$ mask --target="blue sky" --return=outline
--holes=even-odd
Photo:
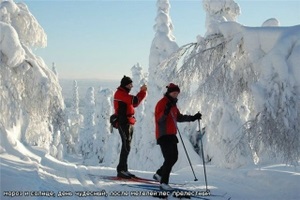
[[[134,1],[130,0],[110,1],[106,0],[83,1],[33,0],[23,0],[28,6],[30,10],[42,26],[47,34],[48,38],[48,46],[43,49],[38,49],[34,52],[43,58],[49,67],[55,62],[59,74],[59,78],[78,79],[113,79],[117,80],[121,79],[123,75],[131,75],[130,68],[138,62],[142,65],[146,72],[148,68],[148,61],[151,43],[155,33],[153,29],[154,22],[156,15],[156,0],[138,0]],[[300,0],[287,1],[253,0],[235,0],[240,6],[242,12],[237,21],[242,24],[248,26],[260,26],[267,19],[274,17],[278,19],[282,26],[290,26],[300,24]],[[197,35],[204,35],[205,31],[205,13],[202,7],[202,1],[198,0],[170,0],[171,7],[170,14],[173,24],[176,41],[179,46],[196,41]]]

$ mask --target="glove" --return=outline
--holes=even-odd
[[[191,117],[191,121],[200,120],[202,118],[202,114],[199,112],[195,114],[195,115]]]

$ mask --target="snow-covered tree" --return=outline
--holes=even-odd
[[[93,146],[95,138],[96,138],[95,133],[95,101],[94,88],[90,87],[87,91],[85,98],[85,106],[84,111],[85,109],[84,116],[84,126],[80,132],[79,139],[79,151],[85,160],[92,158],[93,154],[94,146]]]
[[[288,27],[269,27],[253,28],[243,26],[235,22],[227,21],[217,22],[213,34],[207,34],[205,38],[199,37],[198,43],[181,47],[169,60],[161,65],[162,73],[168,76],[160,79],[176,79],[184,90],[188,90],[192,92],[190,96],[191,103],[185,106],[195,111],[200,110],[203,115],[202,124],[206,126],[207,133],[204,138],[207,155],[211,158],[213,163],[228,167],[236,167],[253,163],[275,162],[279,160],[289,163],[296,163],[300,156],[299,114],[299,76],[293,75],[299,73],[298,66],[299,59],[295,54],[299,54],[300,26]],[[215,6],[222,1],[209,1]],[[177,67],[175,74],[165,72],[171,71]],[[203,1],[205,7],[208,1]],[[193,141],[194,145],[199,141]],[[184,54],[181,53],[184,48]]]
[[[136,154],[139,151],[144,132],[143,131],[143,122],[145,114],[144,112],[145,102],[144,100],[136,109],[135,107],[135,114],[136,122],[134,130],[133,138],[132,142],[131,149],[132,154]],[[146,84],[146,80],[142,67],[138,62],[136,65],[135,65],[131,68],[133,84],[133,87],[131,91],[132,94],[136,94],[140,91],[140,87],[144,84]]]
[[[50,155],[60,160],[62,160],[64,152],[63,151],[63,147],[61,143],[61,136],[60,131],[56,131],[58,132],[54,132],[53,136],[53,140],[50,148]]]
[[[58,77],[58,72],[57,72],[55,63],[53,61],[52,66],[52,70],[54,74]]]
[[[72,115],[78,115],[79,113],[79,98],[78,87],[77,82],[75,79],[73,82],[72,98],[72,103],[71,108],[72,110],[71,111]]]
[[[78,90],[77,81],[74,80],[73,82],[72,95],[72,102],[68,117],[69,119],[69,131],[72,136],[72,140],[74,144],[78,143],[79,132],[82,125],[83,120],[83,116],[79,113],[79,95]]]
[[[132,94],[136,94],[140,91],[140,87],[145,84],[146,84],[147,81],[144,72],[143,74],[143,69],[141,65],[138,63],[131,68],[132,76],[133,83],[134,85],[131,91]],[[144,102],[143,102],[136,108],[136,112],[135,117],[137,121],[141,122],[144,115]]]
[[[130,165],[131,166],[141,167],[140,166],[139,162],[143,162],[150,169],[159,165],[161,160],[156,158],[159,153],[159,148],[156,144],[155,136],[154,119],[154,108],[157,102],[162,96],[162,91],[167,84],[168,80],[160,81],[157,77],[161,73],[159,65],[173,53],[179,48],[175,41],[175,37],[173,35],[173,27],[171,19],[169,13],[170,9],[170,5],[169,0],[158,0],[156,4],[157,8],[157,15],[155,19],[155,23],[154,27],[155,35],[151,45],[149,60],[149,66],[148,70],[149,74],[148,81],[148,94],[151,94],[151,98],[147,97],[145,105],[145,115],[148,116],[143,122],[142,129],[142,133],[135,132],[134,134],[141,134],[140,142],[136,148],[136,152],[130,154],[129,156],[134,156],[136,159],[129,159]],[[153,150],[149,152],[149,149],[153,149]]]
[[[280,24],[280,22],[275,18],[271,18],[267,20],[261,25],[264,27],[270,27],[271,26],[272,27],[281,25]]]
[[[31,13],[28,8],[26,4],[22,3],[16,3],[15,4],[13,0],[9,0],[5,1],[1,1],[0,16],[0,21],[1,21],[14,27],[14,29],[17,33],[21,42],[25,45],[29,47],[46,47],[47,45],[47,36],[42,28],[36,19]]]
[[[148,90],[152,97],[147,99],[147,116],[153,115],[154,111],[154,107],[157,102],[161,97],[163,90],[170,80],[157,79],[158,76],[161,77],[161,73],[160,64],[170,57],[173,53],[177,51],[178,47],[177,43],[175,42],[175,38],[173,34],[173,25],[169,13],[170,9],[170,5],[169,0],[158,0],[156,4],[157,8],[157,15],[155,19],[154,31],[156,32],[153,40],[151,45],[149,59],[149,66],[148,70],[149,74],[148,80]]]
[[[146,82],[145,78],[145,74],[143,73],[143,69],[141,65],[138,63],[131,68],[133,84],[134,84],[132,89],[131,92],[135,94],[139,92],[140,88],[140,86],[142,86]]]
[[[107,142],[110,132],[110,125],[109,120],[112,113],[112,103],[111,105],[112,91],[109,89],[102,89],[97,92],[96,99],[96,107],[95,114],[96,128],[95,126],[96,132],[96,138],[94,142],[94,153],[97,157],[98,158],[98,162],[101,163],[105,162],[104,160],[107,149],[108,147],[110,153],[117,150],[117,145],[116,147],[108,146]]]
[[[240,15],[240,8],[238,4],[233,0],[217,0],[219,1],[213,0],[203,0],[203,7],[206,13],[206,28],[207,30],[206,35],[214,34],[218,33],[218,27],[219,23],[225,22],[228,21],[236,21],[238,16]]]
[[[0,1],[0,82],[1,91],[0,95],[0,109],[1,113],[0,122],[1,130],[8,130],[18,126],[12,138],[31,145],[37,145],[49,149],[52,139],[52,134],[56,131],[60,130],[64,137],[65,136],[64,105],[60,87],[57,78],[53,72],[47,67],[42,58],[35,56],[31,50],[32,47],[45,47],[47,43],[47,37],[44,31],[37,21],[30,12],[25,4],[21,3],[15,3],[12,0],[8,1]]]

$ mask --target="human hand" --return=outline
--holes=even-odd
[[[141,86],[140,90],[146,92],[147,90],[147,86],[145,84]]]
[[[199,120],[202,118],[202,114],[199,112],[197,113],[193,116],[192,117],[192,121]]]

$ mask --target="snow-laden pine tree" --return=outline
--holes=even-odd
[[[79,132],[83,122],[83,117],[79,112],[79,95],[77,81],[75,80],[73,81],[72,94],[72,98],[71,107],[69,111],[69,117],[68,115],[69,121],[69,131],[72,137],[72,140],[75,144],[78,143]]]
[[[156,4],[157,8],[157,15],[155,19],[155,23],[154,27],[155,35],[151,45],[149,59],[149,92],[155,95],[152,101],[149,101],[149,105],[153,105],[160,96],[161,90],[166,85],[167,81],[163,82],[156,82],[155,80],[160,73],[160,69],[159,65],[173,53],[179,48],[176,42],[175,43],[175,38],[173,34],[173,26],[171,18],[169,13],[170,9],[170,5],[169,0],[158,0]]]
[[[136,94],[140,91],[140,87],[145,84],[147,83],[146,78],[147,78],[143,72],[143,70],[142,66],[138,63],[131,68],[133,84],[133,87],[131,91],[132,94]],[[136,112],[135,117],[138,122],[141,122],[144,116],[144,108],[145,110],[144,102],[142,102],[136,109],[135,107]]]
[[[60,86],[57,78],[40,57],[34,55],[31,48],[44,47],[47,45],[47,37],[43,29],[24,3],[15,3],[11,0],[9,1],[0,1],[0,83],[0,109],[1,115],[0,119],[1,141],[1,147],[5,146],[6,141],[9,143],[19,140],[23,143],[40,146],[49,149],[52,139],[52,134],[57,131],[60,131],[64,139],[66,128],[64,113],[64,105]],[[66,145],[67,142],[63,140]]]
[[[53,139],[52,143],[50,147],[50,155],[61,160],[62,160],[63,156],[63,147],[59,148],[59,147],[61,143],[61,138],[60,131],[56,131],[58,132],[53,133]]]
[[[131,157],[134,157],[134,159],[130,159],[129,162],[129,166],[138,166],[139,159],[136,159],[136,157],[140,157],[139,152],[142,147],[143,143],[142,141],[143,139],[143,134],[144,136],[145,132],[143,129],[143,122],[145,115],[144,111],[145,107],[145,99],[139,106],[135,108],[135,113],[136,123],[134,127],[134,132],[131,147]],[[142,66],[138,63],[131,68],[133,84],[133,89],[132,87],[131,93],[135,95],[136,94],[140,91],[140,87],[144,84],[146,84],[146,79]]]
[[[54,74],[58,77],[58,72],[57,72],[55,63],[53,61],[52,66],[52,70]]]
[[[189,108],[200,109],[203,115],[202,124],[206,126],[207,133],[204,138],[206,156],[210,157],[215,164],[228,167],[236,167],[252,163],[258,163],[282,161],[289,163],[296,163],[300,157],[299,114],[299,76],[294,76],[299,73],[298,63],[300,59],[295,57],[299,52],[300,26],[288,27],[245,27],[233,21],[239,12],[238,6],[234,1],[223,1],[203,1],[204,8],[208,13],[207,26],[208,30],[205,37],[199,37],[197,44],[181,47],[178,52],[165,63],[160,66],[168,79],[175,79],[181,82],[182,89],[191,91]],[[174,62],[176,67],[176,74],[169,73],[174,71]],[[184,53],[183,57],[181,52],[184,48]],[[196,144],[198,140],[191,143]]]
[[[233,0],[217,0],[219,1],[213,0],[203,0],[203,7],[206,13],[206,36],[218,33],[218,27],[220,23],[228,21],[236,21],[238,16],[240,15],[240,8],[238,4]]]
[[[159,64],[169,57],[169,56],[179,48],[175,41],[175,37],[173,35],[173,27],[171,19],[169,13],[170,9],[170,5],[169,0],[158,0],[156,4],[157,8],[157,15],[155,19],[155,23],[154,27],[155,35],[151,45],[149,60],[149,66],[148,73],[149,71],[148,84],[148,94],[152,94],[150,98],[149,95],[146,99],[145,108],[145,115],[148,116],[143,122],[143,133],[133,133],[136,134],[143,134],[139,144],[136,154],[132,154],[138,158],[130,160],[129,158],[129,162],[134,162],[134,160],[138,160],[150,169],[159,166],[162,159],[156,157],[160,152],[159,148],[156,144],[155,136],[154,119],[154,108],[157,102],[162,96],[162,89],[164,89],[167,84],[167,81],[158,81],[157,76],[159,76],[161,72],[160,71]],[[137,163],[130,165],[138,168],[142,166]],[[150,152],[149,149],[153,149]]]
[[[146,82],[145,78],[145,74],[143,72],[143,67],[138,63],[134,65],[131,69],[133,83],[133,87],[131,91],[134,94],[138,93],[140,90],[140,86],[142,86]]]
[[[79,95],[77,81],[75,80],[73,81],[72,96],[71,112],[72,117],[74,114],[75,118],[79,113]]]
[[[109,89],[101,89],[97,92],[96,96],[95,117],[95,123],[96,137],[94,143],[94,150],[93,148],[94,153],[98,159],[99,164],[100,163],[104,163],[105,162],[104,158],[106,153],[109,152],[113,154],[115,154],[111,152],[118,150],[118,146],[113,147],[108,144],[107,144],[110,133],[110,125],[109,120],[112,113],[112,107],[111,100],[113,92]]]
[[[140,87],[144,84],[146,84],[146,80],[144,74],[143,75],[143,70],[142,66],[138,63],[132,67],[131,70],[132,75],[133,87],[131,90],[132,95],[133,94],[137,94],[140,90]],[[136,115],[135,113],[135,117],[137,121],[137,122],[141,122],[144,115],[144,102],[142,102],[136,109],[135,107]]]
[[[96,137],[95,134],[95,100],[94,89],[95,88],[91,87],[87,90],[85,98],[84,115],[83,127],[80,132],[79,139],[79,146],[78,150],[85,160],[85,162],[92,158],[93,161],[94,151],[94,142]]]

